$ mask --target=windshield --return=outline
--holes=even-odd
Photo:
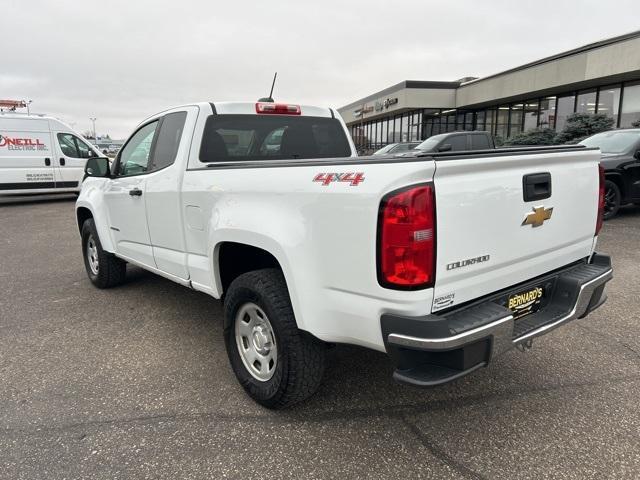
[[[388,152],[392,149],[393,149],[396,144],[390,144],[374,152],[373,155],[379,155],[384,154]]]
[[[600,148],[601,152],[607,154],[617,154],[626,152],[631,149],[636,142],[640,139],[640,132],[636,131],[612,131],[608,132],[605,132],[594,135],[580,142],[580,144],[590,147]]]
[[[417,143],[402,143],[404,144],[399,144],[395,146],[395,147],[391,149],[391,153],[396,153],[403,152],[411,150],[415,148],[420,144]]]
[[[338,120],[332,118],[285,115],[230,115],[212,115],[207,120],[204,129],[199,158],[203,162],[243,161],[347,157],[351,156],[351,149],[345,132]]]
[[[442,139],[442,136],[438,135],[434,136],[427,139],[416,147],[415,148],[419,150],[430,151],[434,149]]]

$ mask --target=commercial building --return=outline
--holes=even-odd
[[[468,77],[452,82],[407,80],[349,104],[339,109],[358,147],[365,150],[379,148],[389,143],[422,140],[439,133],[460,130],[487,130],[500,137],[507,138],[536,127],[546,127],[560,131],[565,124],[567,116],[575,112],[602,113],[612,117],[616,127],[627,127],[640,118],[640,31],[631,33],[593,43],[483,78]]]

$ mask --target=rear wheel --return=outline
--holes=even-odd
[[[126,274],[126,263],[113,255],[103,250],[99,239],[94,221],[91,217],[83,223],[82,230],[82,244],[85,267],[89,278],[94,285],[99,288],[108,288],[116,286],[124,282]]]
[[[612,218],[617,214],[619,209],[621,205],[621,193],[619,188],[616,183],[610,180],[605,180],[605,199],[604,214],[603,216],[604,220],[608,220]]]
[[[297,328],[284,277],[278,269],[264,269],[243,274],[234,280],[229,288],[224,302],[225,314],[225,326],[224,333],[227,352],[235,375],[247,393],[257,402],[268,408],[284,408],[304,400],[315,393],[321,382],[324,370],[325,345],[309,334]]]

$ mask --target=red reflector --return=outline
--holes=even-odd
[[[379,282],[384,286],[408,289],[426,288],[434,285],[435,276],[435,256],[436,252],[435,223],[435,198],[433,185],[421,185],[391,193],[383,199],[380,207],[378,259],[379,265]]]
[[[598,206],[596,227],[595,231],[595,235],[598,235],[602,227],[603,223],[604,212],[605,206],[605,171],[603,166],[599,163],[599,191]]]
[[[301,115],[301,109],[299,105],[282,104],[272,103],[256,103],[256,113],[261,114],[278,114],[297,115]]]

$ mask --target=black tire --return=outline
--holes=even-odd
[[[114,287],[123,283],[126,276],[126,262],[103,250],[95,225],[94,220],[91,218],[85,221],[82,227],[82,250],[85,267],[89,278],[95,286],[102,289]],[[97,259],[98,263],[97,272],[93,272],[87,252],[91,241],[97,252]]]
[[[621,205],[621,198],[622,198],[620,190],[616,183],[610,180],[605,180],[605,205],[603,219],[605,220],[609,220],[617,215]]]
[[[321,383],[324,371],[325,355],[325,345],[320,341],[308,333],[298,329],[292,308],[285,280],[281,271],[277,269],[264,269],[242,274],[231,283],[224,301],[225,319],[224,333],[226,348],[232,368],[238,380],[250,397],[263,406],[273,409],[285,408],[302,401],[314,394]],[[249,371],[243,362],[239,350],[235,332],[238,313],[246,304],[254,304],[265,313],[275,336],[275,344],[277,348],[277,361],[271,378],[264,380],[256,379]]]

